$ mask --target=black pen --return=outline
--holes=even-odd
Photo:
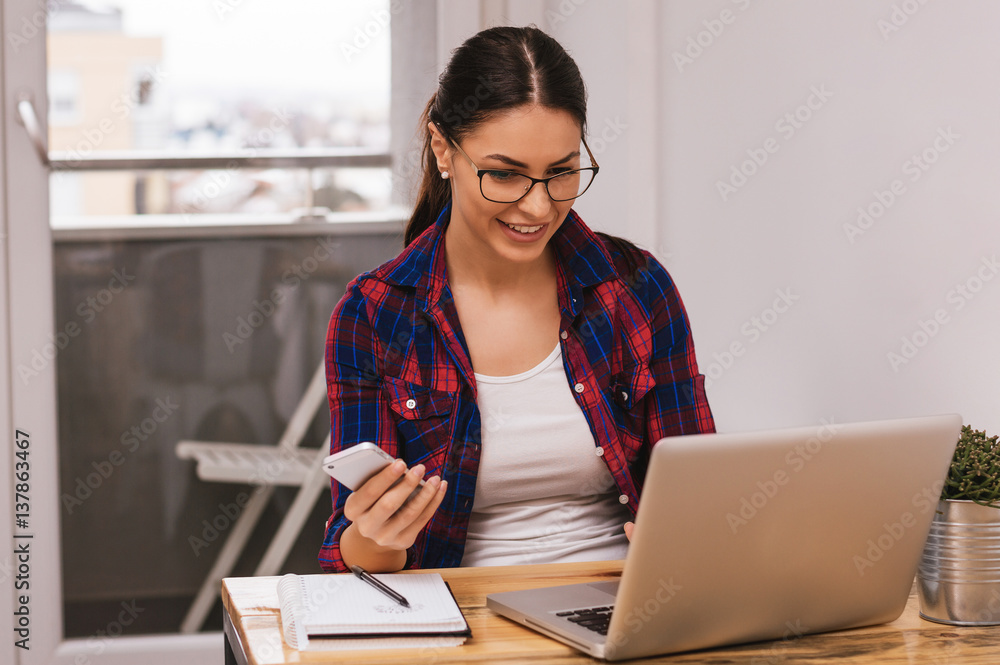
[[[370,574],[361,567],[357,565],[352,565],[351,569],[354,574],[363,581],[370,585],[402,606],[409,608],[410,605],[406,598],[401,595]]]

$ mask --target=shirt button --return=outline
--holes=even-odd
[[[621,393],[621,397],[623,402],[627,402],[628,398],[628,394],[626,391],[622,391]]]
[[[411,409],[411,410],[415,408],[417,404],[415,400],[411,398],[406,401],[405,405],[407,409]]]
[[[629,500],[629,496],[623,494],[619,496],[619,502],[622,504],[627,504]]]
[[[604,452],[602,447],[598,446],[595,451],[596,455],[600,457],[604,455]]]
[[[562,331],[560,334],[560,338],[564,340],[568,339],[568,335],[567,331]]]
[[[580,393],[582,393],[585,389],[584,385],[581,383],[576,383],[574,387],[575,392]]]

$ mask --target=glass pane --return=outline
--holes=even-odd
[[[129,634],[177,631],[197,591],[255,490],[248,484],[205,481],[198,476],[194,462],[179,457],[175,446],[184,439],[274,446],[323,355],[326,324],[349,279],[398,253],[399,237],[390,235],[111,242],[57,242],[54,247],[58,359],[60,491],[66,631],[68,637],[87,637],[115,622],[124,604],[143,611],[126,629]],[[296,495],[296,487],[278,487],[231,575],[251,575]],[[329,492],[321,493],[281,572],[320,572],[315,559],[329,512]],[[317,451],[329,429],[325,399],[301,446]],[[202,628],[221,630],[219,607]]]
[[[71,162],[113,151],[219,154],[267,148],[284,150],[348,147],[387,151],[390,80],[389,0],[333,2],[326,0],[173,0],[167,3],[144,0],[84,0],[53,5],[48,25],[49,148]],[[52,209],[68,215],[144,214],[184,205],[171,197],[184,188],[161,187],[160,199],[150,204],[143,182],[126,173],[109,173],[80,182],[71,177],[54,177],[51,183]],[[268,206],[281,211],[309,205],[311,182],[330,183],[329,176],[269,174],[265,187],[275,200]],[[383,207],[385,174],[374,171],[345,177],[355,184],[351,191],[366,209]],[[233,197],[253,176],[234,178]]]

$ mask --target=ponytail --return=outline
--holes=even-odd
[[[423,173],[414,209],[404,233],[404,246],[407,246],[433,224],[440,212],[451,198],[451,194],[449,181],[441,177],[437,169],[437,162],[431,146],[431,134],[426,127],[431,120],[437,95],[431,97],[421,117],[420,128],[424,135],[421,159],[423,166]]]

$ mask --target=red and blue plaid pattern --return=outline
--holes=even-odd
[[[327,336],[326,361],[333,453],[368,440],[410,465],[424,463],[427,477],[439,473],[449,484],[443,503],[407,553],[407,568],[454,567],[460,565],[474,496],[480,454],[482,421],[473,370],[446,277],[443,236],[451,212],[447,206],[432,225],[395,259],[353,281],[333,312]],[[562,353],[568,380],[619,490],[634,515],[652,445],[665,436],[715,431],[704,388],[704,376],[698,374],[694,346],[683,303],[664,267],[648,251],[633,251],[634,271],[615,244],[604,242],[572,210],[551,240],[557,260]],[[318,558],[324,571],[346,572],[339,548],[339,536],[348,523],[342,509],[350,491],[332,480],[333,511]]]

